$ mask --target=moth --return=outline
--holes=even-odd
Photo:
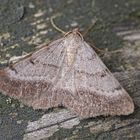
[[[69,32],[63,37],[50,43],[49,45],[43,47],[15,63],[11,66],[4,69],[0,70],[0,91],[4,94],[14,98],[29,106],[31,106],[35,109],[48,109],[54,107],[63,106],[75,113],[79,116],[83,118],[94,117],[102,115],[105,116],[112,115],[110,116],[119,115],[127,115],[133,113],[134,109],[134,104],[131,98],[123,87],[119,83],[101,60],[93,49],[84,41],[83,37],[80,32],[76,29]]]

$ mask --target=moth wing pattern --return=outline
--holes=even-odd
[[[4,70],[0,70],[0,90],[5,94],[20,100],[21,101],[27,105],[32,106],[35,108],[44,108],[46,109],[52,107],[58,106],[58,102],[57,104],[51,104],[50,101],[52,97],[51,90],[53,86],[58,79],[58,77],[57,77],[62,65],[65,53],[65,49],[63,46],[63,39],[59,39],[40,49],[25,58],[14,64],[13,64],[12,68],[5,68]]]
[[[67,107],[72,106],[72,110],[76,112],[81,116],[86,118],[89,117],[93,117],[102,115],[106,116],[111,115],[126,115],[131,114],[134,110],[134,105],[132,100],[128,94],[125,90],[115,78],[98,56],[94,50],[85,42],[80,44],[82,45],[81,46],[77,53],[77,58],[75,62],[74,71],[74,76],[75,81],[74,85],[75,89],[75,96],[78,99],[74,100],[74,98],[72,102],[69,106],[69,102],[65,102]]]
[[[22,60],[14,64],[12,68],[7,68],[0,71],[0,90],[5,94],[18,99],[24,103],[36,109],[47,109],[52,107],[63,106],[74,112],[78,115],[84,118],[93,117],[103,115],[105,116],[110,115],[127,115],[133,112],[134,108],[133,102],[129,95],[114,77],[101,60],[95,52],[83,39],[79,32],[74,30],[68,34],[64,37],[53,42],[49,45],[40,49],[34,53]]]

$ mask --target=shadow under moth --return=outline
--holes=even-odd
[[[78,115],[84,118],[93,117],[103,115],[103,116],[112,115],[126,115],[131,114],[134,110],[134,104],[131,98],[125,90],[119,83],[101,60],[96,53],[84,40],[82,35],[75,28],[73,31],[69,32],[63,37],[57,40],[56,40],[22,59],[15,63],[10,67],[0,70],[0,91],[4,94],[17,99],[27,105],[31,106],[35,109],[46,109],[54,107],[63,106],[67,108]]]

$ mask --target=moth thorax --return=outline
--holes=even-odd
[[[70,66],[74,63],[77,50],[78,46],[76,45],[69,45],[71,46],[67,47],[66,56],[66,62],[68,66]]]

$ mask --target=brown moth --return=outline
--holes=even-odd
[[[126,115],[131,114],[134,110],[134,105],[132,99],[124,89],[114,77],[95,52],[84,40],[81,34],[76,30],[69,32],[63,37],[59,39],[40,49],[21,60],[13,64],[13,65],[2,70],[0,70],[0,89],[3,94],[8,95],[14,98],[18,99],[26,105],[31,106],[35,109],[46,109],[54,107],[63,106],[74,112],[78,115],[84,118],[93,117],[103,115],[105,116],[110,115]]]

